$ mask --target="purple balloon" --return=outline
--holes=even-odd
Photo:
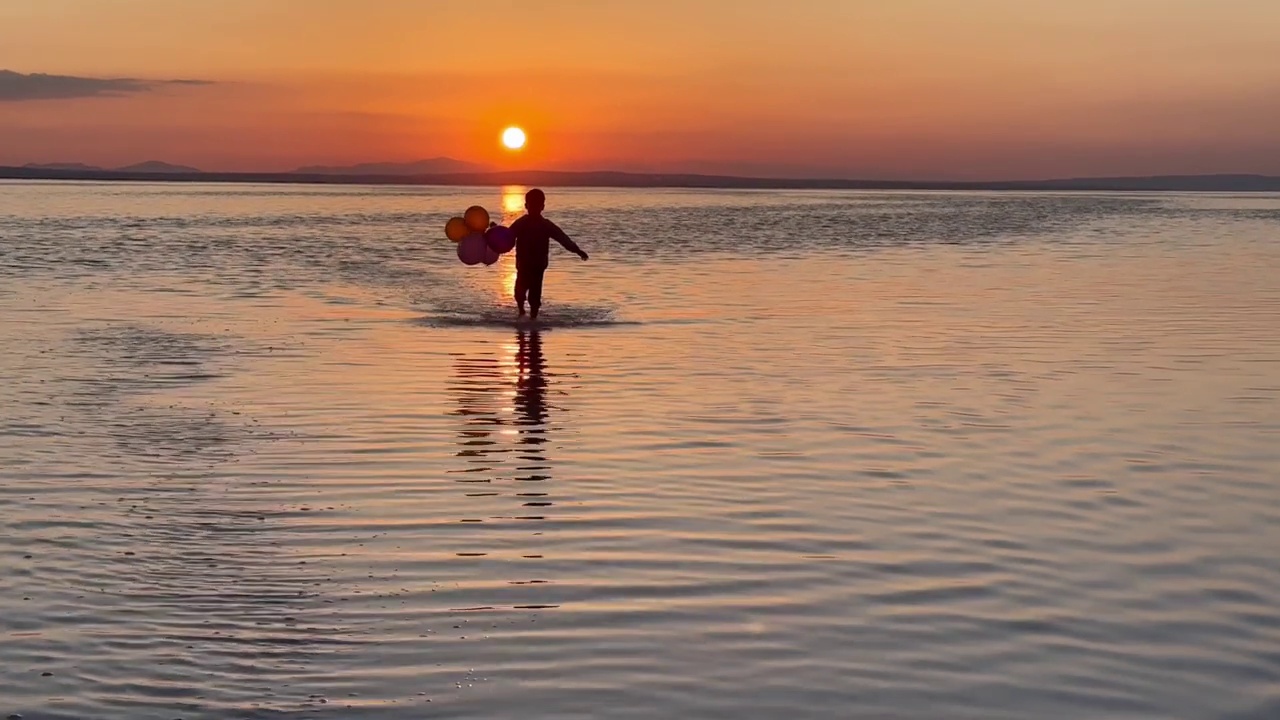
[[[463,238],[457,245],[457,256],[465,265],[474,265],[483,262],[488,249],[484,236],[480,233],[471,233]]]
[[[486,247],[483,262],[486,266],[492,265],[498,261],[501,255],[489,247]]]
[[[498,225],[489,228],[485,233],[485,239],[489,248],[495,252],[500,254],[508,252],[514,248],[516,239],[512,230],[506,226]]]

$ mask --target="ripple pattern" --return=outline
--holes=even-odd
[[[488,269],[460,267],[435,227],[472,200],[503,207],[490,190],[16,183],[0,197],[0,619],[0,715],[27,718],[851,718],[1268,720],[1280,716],[1280,445],[1279,196],[555,191],[549,212],[593,253],[589,264],[552,259],[545,322],[536,328],[511,321],[509,258]]]

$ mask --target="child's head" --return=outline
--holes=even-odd
[[[526,210],[531,214],[539,216],[545,207],[545,193],[541,190],[536,188],[527,192],[525,196],[525,202]]]

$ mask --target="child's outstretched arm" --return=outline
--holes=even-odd
[[[565,233],[554,223],[550,223],[552,230],[552,237],[566,249],[578,255],[584,262],[589,258],[588,254],[584,251]]]

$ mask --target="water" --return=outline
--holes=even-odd
[[[0,713],[35,718],[974,718],[1165,718],[1253,720],[1280,717],[1280,200],[1276,195],[809,193],[553,190],[548,212],[593,254],[586,265],[558,250],[547,278],[546,329],[527,333],[510,322],[511,257],[488,269],[460,266],[440,232],[446,218],[476,201],[514,218],[522,189],[479,189],[3,183],[0,199]]]

